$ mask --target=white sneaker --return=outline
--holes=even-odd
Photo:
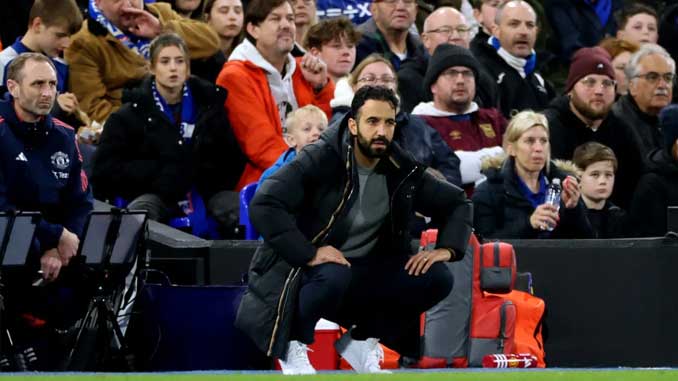
[[[288,345],[286,360],[278,359],[283,373],[285,375],[303,375],[316,374],[316,371],[310,363],[308,356],[308,351],[310,350],[307,345],[295,340],[291,340]]]
[[[358,373],[391,373],[391,371],[381,369],[380,363],[384,360],[384,353],[383,349],[379,344],[379,340],[375,338],[369,338],[365,340],[353,340],[348,331],[336,342],[335,346],[338,352],[352,367]]]

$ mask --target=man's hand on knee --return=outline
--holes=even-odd
[[[66,266],[69,264],[71,258],[77,254],[79,243],[79,238],[73,233],[64,228],[60,239],[57,248],[59,257],[63,265]]]
[[[410,257],[405,266],[405,270],[407,270],[410,275],[418,276],[427,272],[431,265],[437,262],[448,262],[452,257],[452,253],[447,249],[437,249],[430,251],[422,251],[411,257]]]
[[[55,280],[58,276],[62,265],[62,261],[58,252],[57,249],[50,249],[43,254],[40,261],[41,266],[41,270],[43,278],[47,281],[51,281]]]
[[[352,266],[350,264],[341,252],[332,246],[323,246],[318,249],[315,256],[312,260],[307,263],[310,266],[315,266],[321,264],[330,262],[348,266],[348,267]]]

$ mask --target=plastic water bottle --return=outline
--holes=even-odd
[[[560,206],[562,187],[561,189],[560,179],[554,178],[549,186],[548,185],[545,201],[545,203],[551,205],[555,206],[557,213],[559,210]],[[547,228],[548,231],[553,231],[555,227],[549,224],[548,223]]]

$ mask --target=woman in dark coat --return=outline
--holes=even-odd
[[[207,210],[225,228],[235,227],[238,219],[238,194],[233,190],[244,168],[244,158],[230,128],[224,105],[226,90],[196,77],[189,77],[188,50],[179,35],[167,34],[159,36],[151,45],[151,70],[154,75],[145,79],[140,86],[125,94],[124,105],[107,120],[95,158],[92,181],[96,196],[101,199],[110,199],[119,196],[131,201],[128,208],[147,209],[151,219],[163,221],[182,214],[178,203],[188,200],[188,193],[195,189],[201,195]]]
[[[537,238],[592,238],[592,232],[585,214],[584,206],[580,199],[577,178],[568,175],[562,168],[568,163],[550,163],[550,151],[548,123],[544,115],[530,111],[523,111],[512,118],[508,126],[504,139],[505,150],[509,157],[487,159],[484,173],[488,179],[477,186],[472,198],[474,205],[474,227],[477,233],[486,238],[518,239]],[[560,208],[545,203],[547,188],[554,178],[559,178],[563,187]],[[549,226],[556,227],[551,231],[547,230]]]

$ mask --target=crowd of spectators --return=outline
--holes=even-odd
[[[661,185],[675,182],[676,148],[670,132],[675,130],[675,48],[670,35],[677,27],[677,3],[621,0],[547,0],[543,1],[469,0],[432,3],[409,0],[319,2],[315,0],[123,0],[36,0],[27,5],[13,4],[13,22],[3,23],[0,32],[5,49],[0,54],[4,101],[13,99],[4,80],[7,64],[24,52],[44,53],[56,67],[58,93],[51,115],[75,126],[95,196],[106,200],[121,197],[156,211],[151,216],[162,221],[180,212],[191,192],[199,192],[209,205],[208,212],[233,233],[237,211],[236,193],[245,186],[258,181],[266,170],[288,162],[348,116],[353,94],[363,86],[383,86],[395,92],[401,101],[394,140],[433,173],[462,188],[476,201],[476,230],[495,238],[568,236],[581,238],[662,234],[666,226],[649,224],[648,210],[662,211],[676,199],[675,187]],[[545,188],[552,177],[572,178],[578,197],[564,196],[561,211],[543,210]],[[599,187],[606,197],[602,201],[585,192],[592,171],[612,179]],[[615,210],[614,233],[605,233],[592,210]],[[519,134],[507,131],[521,123],[534,123]],[[543,231],[541,222],[563,226],[552,233]],[[556,68],[567,70],[559,80]],[[568,226],[574,219],[583,226]]]

